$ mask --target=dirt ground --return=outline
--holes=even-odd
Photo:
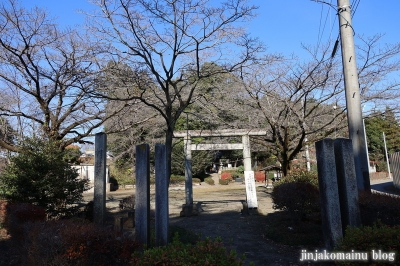
[[[172,226],[176,225],[201,235],[203,237],[210,237],[212,238],[221,237],[226,247],[236,250],[238,254],[245,254],[246,258],[245,262],[247,266],[252,262],[256,265],[297,265],[300,257],[300,251],[298,247],[288,247],[272,241],[266,238],[264,233],[267,226],[266,219],[267,214],[273,212],[272,203],[270,196],[271,189],[267,189],[263,183],[256,183],[256,187],[258,204],[258,208],[249,211],[250,215],[245,215],[241,213],[243,207],[242,203],[246,198],[245,184],[235,182],[228,185],[220,185],[216,181],[216,185],[212,186],[205,184],[194,184],[193,191],[193,195],[194,205],[198,204],[201,206],[199,215],[188,217],[180,217],[182,206],[185,202],[185,193],[184,186],[169,187],[169,202],[170,224]],[[110,211],[116,211],[120,199],[134,193],[134,190],[119,190],[108,194],[107,207]],[[151,189],[152,193],[151,202],[151,209],[154,210],[154,189]]]
[[[178,211],[180,210],[182,195],[179,191],[170,191],[170,224],[180,226],[192,231],[200,234],[205,237],[221,237],[226,246],[236,250],[238,254],[245,254],[246,258],[246,265],[252,262],[256,265],[292,265],[297,262],[299,258],[300,250],[275,243],[265,237],[264,233],[267,226],[265,216],[269,213],[273,211],[269,193],[271,192],[261,185],[257,185],[257,194],[258,206],[257,210],[250,210],[248,215],[242,214],[242,203],[246,198],[246,194],[244,185],[237,185],[231,184],[227,186],[221,186],[211,187],[199,186],[194,188],[194,204],[201,202],[201,210],[199,216],[185,217],[179,217]]]
[[[263,183],[256,183],[258,206],[257,210],[251,210],[249,215],[241,215],[242,203],[246,198],[245,185],[237,182],[226,185],[218,185],[218,177],[213,176],[217,184],[213,186],[205,184],[194,184],[193,191],[194,204],[200,203],[201,209],[198,216],[186,217],[180,217],[182,206],[185,202],[185,195],[184,186],[171,186],[169,190],[169,209],[171,226],[177,225],[205,237],[221,237],[226,247],[234,249],[240,254],[246,254],[245,264],[249,266],[252,261],[256,265],[299,265],[300,248],[285,246],[267,239],[264,234],[265,230],[268,226],[267,215],[274,212],[270,195],[272,189],[267,189]],[[106,208],[112,219],[120,214],[119,201],[124,198],[134,195],[134,189],[127,190],[121,189],[117,191],[107,193]],[[0,265],[16,265],[10,262],[9,254],[8,237],[4,229],[0,229]],[[371,182],[372,188],[377,191],[386,192],[393,186],[392,182],[385,179]],[[84,197],[86,202],[93,200],[93,193],[85,193]],[[154,210],[154,188],[152,188],[151,209]]]

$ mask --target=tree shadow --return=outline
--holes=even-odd
[[[179,227],[186,231],[196,234],[202,238],[210,238],[214,239],[220,237],[227,248],[236,250],[238,254],[245,254],[246,258],[246,265],[252,262],[256,265],[289,265],[297,263],[300,257],[300,251],[296,246],[295,248],[277,243],[266,237],[265,231],[268,226],[267,215],[260,214],[257,209],[251,210],[249,215],[243,215],[240,208],[242,200],[214,200],[209,201],[201,201],[203,210],[198,216],[182,217],[170,217],[170,226]],[[239,207],[237,211],[229,210],[225,211],[221,209],[221,204],[237,204]]]

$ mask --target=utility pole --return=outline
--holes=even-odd
[[[357,182],[357,186],[359,190],[370,191],[369,168],[369,164],[366,153],[364,128],[362,121],[362,113],[357,69],[353,35],[354,31],[352,24],[351,9],[349,0],[337,0],[338,6],[339,25],[340,31],[343,69],[345,86],[347,112],[349,136],[352,141]]]
[[[388,174],[388,178],[392,178],[391,174],[389,161],[387,149],[386,140],[385,133],[383,132],[382,131],[383,135],[384,145],[385,151],[385,155],[387,163]]]
[[[306,151],[305,150],[306,163],[307,171],[310,172],[311,170],[310,162],[309,149],[308,140],[309,139],[305,138],[306,146],[305,145]]]

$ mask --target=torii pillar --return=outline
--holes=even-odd
[[[192,159],[191,150],[230,150],[243,149],[243,158],[245,174],[246,192],[247,201],[249,208],[257,208],[257,202],[254,177],[254,172],[252,171],[250,142],[249,135],[265,135],[268,133],[264,130],[235,129],[237,130],[216,130],[212,131],[204,130],[196,130],[176,132],[174,134],[175,137],[184,137],[185,169],[185,187],[186,201],[182,208],[181,216],[191,216],[193,209],[193,197],[192,174]],[[191,145],[191,136],[198,137],[217,137],[242,136],[242,143],[218,144],[201,144]]]
[[[252,170],[251,163],[251,153],[250,144],[249,135],[244,135],[242,136],[243,152],[243,158],[244,170],[246,171],[250,171]]]

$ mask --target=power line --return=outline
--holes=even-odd
[[[329,9],[327,10],[325,20],[323,26],[322,33],[321,30],[322,19],[323,15],[324,5],[322,5],[321,12],[319,28],[318,37],[318,42],[317,46],[318,48],[320,44],[327,24],[328,18],[332,17],[331,16],[331,10]],[[335,9],[335,7],[332,3],[331,4],[332,0],[330,0],[329,4],[328,2],[316,0],[312,0],[315,1],[315,2],[325,4],[330,6],[330,7]],[[331,29],[329,33],[329,39],[332,35],[332,33],[334,26],[336,18],[336,16],[335,15],[334,20],[332,23]]]
[[[322,39],[321,26],[322,16],[324,8],[324,5],[321,5],[320,21],[319,22],[318,36],[317,45],[317,50],[318,48],[320,43],[321,37]],[[324,27],[325,29],[325,24]]]
[[[354,1],[352,6],[354,6],[354,8],[352,8],[352,18],[353,18],[356,12],[360,2],[360,0],[356,0]]]
[[[321,30],[322,20],[324,8],[322,4],[318,33],[317,50],[318,50],[321,43],[322,38],[326,25],[328,17],[330,14],[330,9],[328,9],[328,10],[323,27],[321,32]],[[361,0],[354,0],[352,5],[350,6],[353,6],[351,14],[352,19],[353,18],[357,10]],[[332,51],[331,58],[335,56],[339,43],[340,34],[338,32],[338,36],[335,41],[334,47]],[[336,10],[338,8],[332,4],[332,0],[329,2],[317,0],[311,0],[313,1],[324,4],[328,5]],[[336,16],[334,17],[334,21],[332,24],[329,36],[331,37],[333,32],[334,26],[336,20]],[[353,35],[355,35],[355,32],[351,24],[347,25],[350,26],[353,30]]]

